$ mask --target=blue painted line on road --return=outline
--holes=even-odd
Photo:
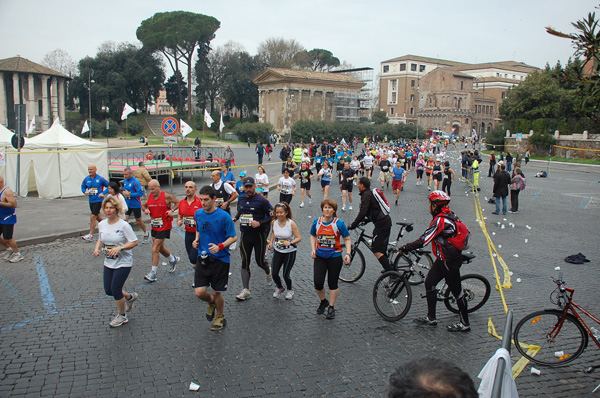
[[[102,296],[95,300],[84,302],[58,310],[53,310],[44,315],[30,318],[17,323],[0,328],[0,333],[13,330],[13,329],[23,327],[29,324],[36,323],[49,316],[71,312],[85,306],[92,306],[97,304],[108,298],[110,296]],[[141,290],[161,283],[165,283],[178,278],[186,276],[194,272],[193,270],[189,270],[151,283],[145,283],[136,287],[135,290]],[[37,264],[37,257],[36,262]]]
[[[591,197],[585,197],[584,199],[583,197],[579,205],[580,210],[581,209],[584,209],[588,202],[589,202],[590,198]]]
[[[532,201],[534,201],[543,191],[543,189],[539,189],[530,199]]]
[[[45,307],[47,311],[56,311],[55,300],[49,283],[46,271],[44,265],[43,261],[40,255],[36,253],[34,256],[40,287],[43,302]]]
[[[178,227],[177,226],[173,226],[173,228],[181,237],[185,239],[185,233]]]
[[[554,182],[557,183],[558,183],[563,180],[563,178],[559,178]]]

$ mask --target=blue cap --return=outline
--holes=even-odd
[[[245,177],[246,176],[246,172],[244,171],[242,171],[239,176],[241,177]]]

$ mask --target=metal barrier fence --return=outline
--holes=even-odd
[[[499,358],[493,385],[491,398],[501,398],[503,395],[503,375],[506,369],[507,364],[503,358]],[[512,331],[513,312],[511,308],[507,313],[501,348],[506,349],[510,354],[511,347]]]

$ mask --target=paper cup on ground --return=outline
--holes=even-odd
[[[538,375],[538,377],[541,373],[542,372],[538,369],[533,367],[531,367],[531,374],[534,375]]]

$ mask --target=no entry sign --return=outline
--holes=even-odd
[[[168,117],[163,120],[161,127],[162,127],[162,129],[163,133],[169,136],[173,136],[173,135],[177,134],[178,128],[178,123],[176,119],[172,117]]]

